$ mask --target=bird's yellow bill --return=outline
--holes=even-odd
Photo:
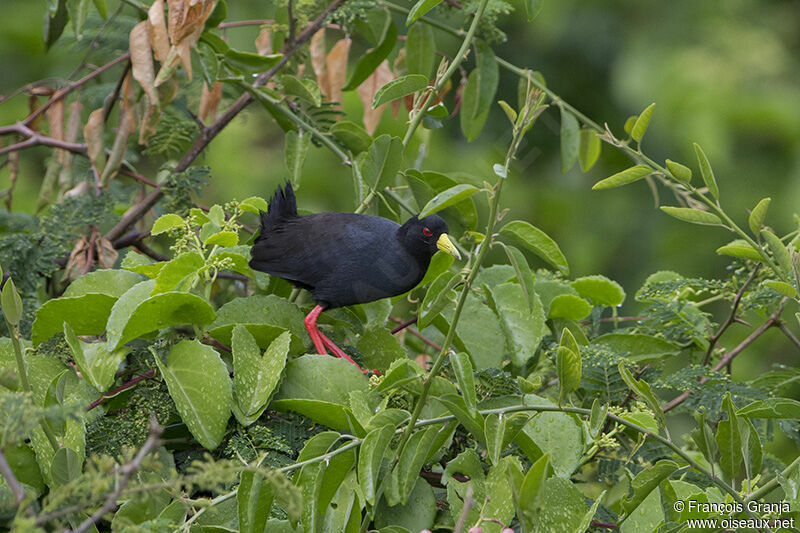
[[[458,250],[454,245],[447,234],[443,232],[437,241],[437,248],[453,256],[458,259],[462,259]]]

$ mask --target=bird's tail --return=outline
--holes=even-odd
[[[290,182],[286,182],[283,189],[279,186],[269,203],[268,210],[266,213],[261,212],[261,233],[264,234],[266,229],[275,224],[293,218],[297,217],[296,198],[292,186]]]

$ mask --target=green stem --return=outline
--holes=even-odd
[[[779,484],[778,477],[787,478],[798,465],[800,465],[800,455],[794,461],[783,470],[779,476],[775,476],[761,487],[747,496],[745,502],[755,501],[765,496],[778,487]]]
[[[480,20],[488,3],[488,0],[481,0],[475,15],[458,52],[455,56],[443,75],[438,79],[432,91],[428,92],[420,106],[418,111],[413,115],[411,122],[403,140],[404,147],[408,146],[417,128],[426,114],[428,105],[432,95],[439,93],[456,70],[465,58]]]

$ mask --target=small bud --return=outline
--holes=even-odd
[[[515,533],[513,529],[508,527],[506,527],[500,532],[503,533]]]
[[[475,527],[470,528],[468,532],[469,533],[483,533],[483,529],[477,526],[473,526]]]

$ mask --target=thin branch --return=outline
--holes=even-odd
[[[780,320],[777,325],[780,330],[787,336],[794,345],[800,348],[800,341],[786,325]]]
[[[25,499],[25,494],[23,489],[13,472],[4,454],[4,450],[0,447],[0,472],[5,479],[6,483],[14,496],[16,504],[19,507]]]
[[[472,484],[467,487],[462,509],[455,526],[453,533],[461,533],[464,531],[469,512],[475,504],[473,493]]]
[[[133,387],[140,382],[146,379],[153,377],[155,374],[155,369],[152,369],[134,378],[108,393],[104,394],[86,407],[86,412],[90,411],[102,403],[107,399],[114,397],[123,392]]]
[[[142,447],[132,461],[118,468],[116,473],[121,474],[121,478],[117,480],[115,490],[109,494],[104,504],[94,513],[71,532],[73,533],[85,533],[105,515],[113,510],[117,507],[117,501],[135,472],[140,468],[145,457],[159,445],[160,437],[163,432],[163,428],[156,422],[155,417],[151,417],[151,422],[149,436]]]
[[[37,133],[23,122],[0,128],[0,135],[6,135],[15,133],[27,137],[24,141],[1,148],[0,149],[0,155],[32,147],[41,145],[64,149],[64,150],[86,156],[88,156],[87,145],[79,143],[72,143],[44,136]]]
[[[408,332],[418,338],[423,342],[437,351],[441,351],[442,347],[433,341],[429,339],[417,330],[413,328],[408,327]],[[395,317],[390,316],[390,320],[397,322],[402,322],[402,319]],[[395,329],[399,331],[398,328],[392,329],[392,333],[395,333]]]
[[[267,25],[271,25],[275,24],[275,21],[270,19],[261,19],[257,20],[252,20],[234,21],[220,24],[216,27],[219,29],[225,29],[238,27],[258,25],[258,26]]]
[[[415,317],[407,321],[403,322],[401,318],[395,317],[390,317],[391,320],[400,324],[391,330],[391,334],[395,334],[410,326],[414,324],[418,321],[418,317]]]
[[[714,349],[719,340],[725,332],[736,320],[736,314],[743,295],[747,288],[754,280],[760,268],[761,263],[757,263],[747,279],[737,292],[732,303],[731,311],[725,322],[720,327],[716,333],[709,339],[709,345],[701,365],[706,366],[709,362]]]

